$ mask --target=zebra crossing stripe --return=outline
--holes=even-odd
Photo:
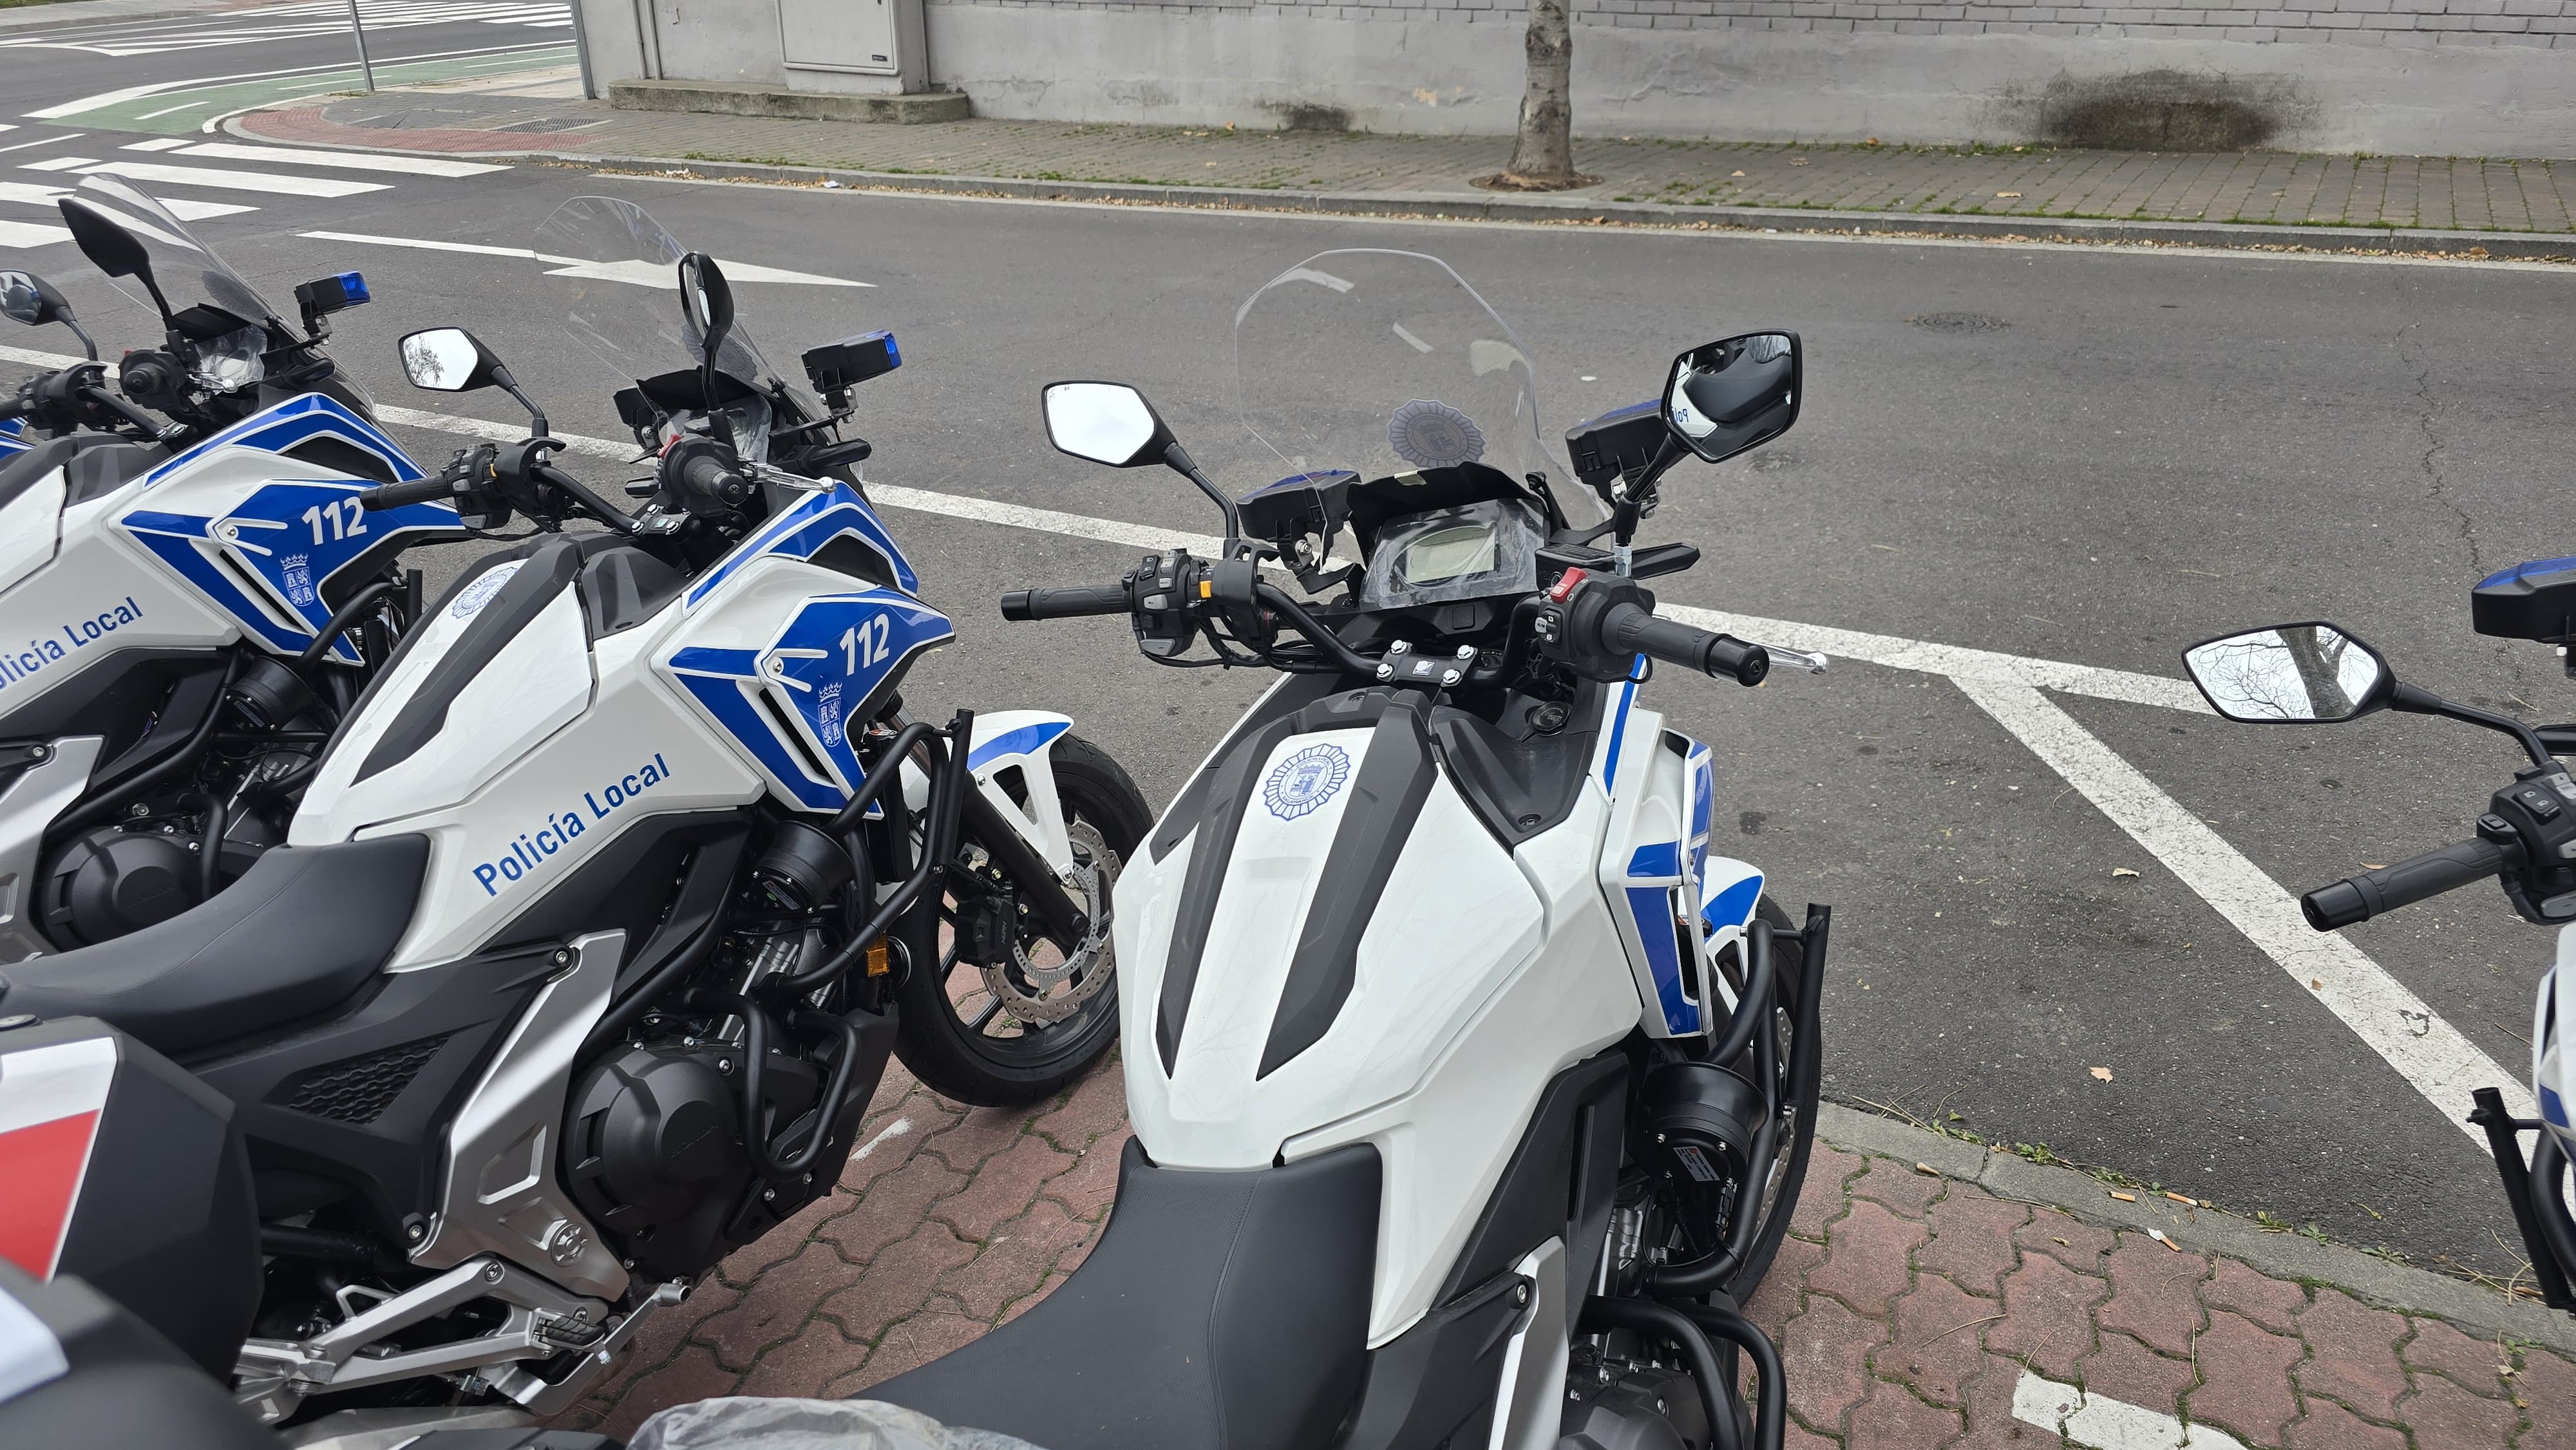
[[[179,154],[223,160],[268,162],[456,178],[476,176],[509,169],[504,165],[442,159],[424,156],[347,152],[219,142],[188,144],[182,139],[172,138],[163,142],[140,143],[123,149],[179,149]]]
[[[132,161],[102,161],[80,157],[60,157],[27,165],[22,169],[116,175],[130,180],[320,198],[338,198],[389,189],[390,184],[272,173],[174,166]]]
[[[157,198],[175,215],[184,220],[193,221],[258,211],[256,206],[202,201],[184,198]],[[68,190],[26,183],[0,181],[0,202],[12,202],[38,206],[52,212],[60,197],[72,194]]]

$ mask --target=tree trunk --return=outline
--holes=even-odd
[[[1527,185],[1564,187],[1576,184],[1570,141],[1571,0],[1530,0],[1529,20],[1525,43],[1527,74],[1516,147],[1504,174],[1507,180]]]

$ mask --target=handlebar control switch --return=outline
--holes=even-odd
[[[2524,920],[2542,924],[2561,923],[2576,915],[2576,808],[2576,782],[2560,770],[2527,775],[2496,791],[2478,822],[2478,838],[2505,849],[2512,863],[2501,873],[2505,894]]]

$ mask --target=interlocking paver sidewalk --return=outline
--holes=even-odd
[[[300,102],[233,122],[250,136],[285,142],[473,154],[561,153],[570,156],[753,164],[891,174],[1430,198],[1491,197],[1471,184],[1508,159],[1510,139],[973,120],[907,126],[627,110],[581,99],[569,83],[514,85],[504,94],[449,85]],[[1594,137],[1577,140],[1577,163],[1601,182],[1561,196],[1599,203],[1655,203],[1723,220],[1730,209],[1781,208],[1927,216],[2085,218],[2248,224],[2576,233],[2576,161],[2319,155],[2272,152],[2171,154],[2065,150],[1783,145]]]
[[[2195,1243],[2199,1209],[2180,1210],[2170,1241],[1930,1171],[1930,1165],[1818,1144],[1790,1236],[1749,1312],[1779,1339],[1794,1418],[1791,1450],[2049,1450],[2061,1444],[2171,1443],[2100,1435],[2124,1405],[2191,1424],[2205,1450],[2576,1450],[2576,1359],[2492,1326],[2515,1313],[2500,1297],[2484,1328],[2361,1298],[2327,1278],[2268,1272]],[[929,1094],[892,1067],[837,1191],[729,1260],[672,1316],[644,1331],[634,1355],[564,1423],[624,1435],[662,1406],[720,1394],[847,1397],[968,1342],[1037,1302],[1080,1263],[1109,1212],[1127,1127],[1115,1063],[1033,1110],[965,1110]]]

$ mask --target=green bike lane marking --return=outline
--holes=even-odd
[[[292,99],[360,90],[365,80],[355,63],[348,66],[180,85],[144,94],[108,93],[98,105],[57,108],[47,118],[63,124],[106,130],[167,134],[196,133],[210,118]],[[576,64],[575,47],[564,44],[379,63],[373,67],[379,87],[504,74]]]

